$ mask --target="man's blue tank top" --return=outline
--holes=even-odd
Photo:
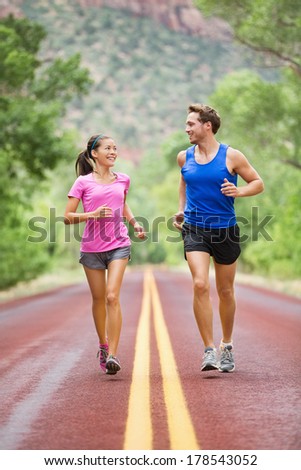
[[[195,145],[186,150],[186,161],[181,170],[186,186],[186,204],[184,212],[184,221],[192,225],[207,228],[224,228],[232,226],[236,224],[236,219],[234,207],[235,198],[223,195],[220,188],[226,177],[231,183],[237,185],[237,175],[232,175],[228,170],[226,164],[226,154],[229,146],[221,143],[218,151],[215,157],[209,162],[205,164],[200,164],[195,161]]]

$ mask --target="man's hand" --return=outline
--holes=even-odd
[[[173,218],[173,226],[179,230],[181,231],[182,230],[182,226],[184,219],[184,212],[182,211],[180,211],[176,213]]]
[[[239,196],[239,191],[237,187],[232,183],[230,183],[225,177],[224,182],[221,186],[221,192],[226,196],[235,198]]]

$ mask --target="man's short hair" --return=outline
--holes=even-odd
[[[221,120],[220,117],[216,111],[216,110],[211,107],[210,106],[198,103],[194,103],[196,104],[191,104],[188,108],[188,113],[190,113],[194,112],[199,114],[199,121],[203,123],[207,122],[211,122],[212,127],[212,131],[215,135],[219,129],[221,124]]]

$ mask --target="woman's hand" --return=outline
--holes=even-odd
[[[139,239],[144,239],[146,236],[146,234],[144,230],[143,226],[142,226],[137,222],[136,222],[133,227],[134,227],[134,231],[136,235]]]
[[[112,217],[112,209],[105,204],[106,205],[99,206],[92,214],[95,219],[103,218]]]

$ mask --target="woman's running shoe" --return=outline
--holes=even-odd
[[[100,367],[103,372],[106,372],[106,363],[108,355],[108,344],[99,344],[99,349],[97,355],[98,358],[99,356],[100,363]]]
[[[119,362],[118,358],[112,355],[111,355],[107,358],[106,363],[106,373],[110,375],[115,375],[121,368],[120,362]]]

